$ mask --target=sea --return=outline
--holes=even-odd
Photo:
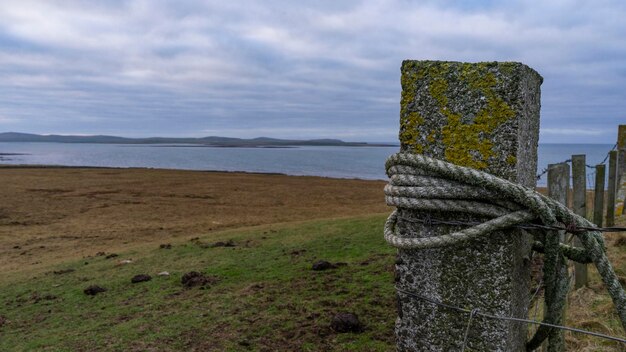
[[[68,166],[164,168],[169,169],[231,171],[267,173],[280,173],[290,175],[306,175],[343,178],[386,180],[384,162],[388,156],[398,151],[400,147],[356,147],[334,146],[307,146],[280,148],[245,148],[209,147],[193,145],[148,145],[57,143],[10,142],[0,144],[0,164],[55,165]],[[538,151],[538,174],[550,164],[565,161],[575,154],[585,154],[587,164],[591,166],[603,162],[614,145],[608,144],[540,144]],[[593,188],[593,168],[588,168],[588,188]],[[538,181],[538,186],[545,186],[547,176],[543,175]]]

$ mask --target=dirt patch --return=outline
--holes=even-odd
[[[298,250],[292,250],[289,254],[292,256],[299,256],[303,254],[308,250],[305,249],[302,249]]]
[[[340,333],[346,333],[351,332],[355,333],[362,332],[364,328],[357,315],[353,313],[342,312],[337,314],[333,317],[331,321],[330,328],[334,331]]]
[[[181,281],[182,285],[186,288],[199,287],[207,287],[213,285],[219,281],[219,278],[194,271],[186,273],[182,276]]]
[[[67,268],[69,269],[65,269],[54,271],[53,270],[53,274],[57,275],[61,275],[69,273],[75,272],[75,269],[71,268]]]
[[[229,240],[225,242],[221,241],[216,242],[211,245],[211,247],[235,247],[236,245],[234,241],[233,240]]]
[[[321,260],[316,262],[312,264],[312,270],[317,271],[323,271],[333,269],[335,269],[342,266],[347,266],[347,263],[343,262],[331,263],[327,261]]]
[[[199,241],[199,238],[193,238],[195,239],[191,239],[191,241],[201,248],[205,249],[209,248],[226,247],[235,247],[238,245],[232,240],[224,241],[220,241],[212,243],[206,243]]]
[[[136,275],[132,278],[131,279],[131,283],[137,283],[150,281],[153,278],[149,275],[145,274],[138,274],[140,275]]]
[[[87,295],[91,295],[93,296],[103,292],[106,292],[107,290],[106,288],[96,285],[92,285],[88,287],[82,291]]]

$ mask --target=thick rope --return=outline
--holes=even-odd
[[[437,211],[465,213],[490,218],[486,222],[448,234],[434,237],[419,238],[398,236],[396,225],[398,218],[397,210],[390,215],[385,224],[384,234],[386,241],[397,248],[408,249],[422,249],[461,245],[476,238],[488,235],[493,232],[533,221],[552,226],[563,224],[581,227],[596,227],[593,223],[573,213],[565,206],[528,188],[480,171],[417,154],[397,153],[387,159],[386,168],[390,181],[385,190],[387,204],[398,208],[425,211]],[[549,231],[544,238],[534,244],[533,249],[544,252],[544,278],[546,285],[545,297],[547,310],[544,319],[545,324],[558,324],[562,318],[569,282],[566,270],[565,257],[584,263],[594,263],[613,301],[622,325],[626,331],[626,296],[607,256],[602,235],[599,231],[572,231],[580,240],[584,248],[574,248],[559,243],[559,237],[555,231]],[[550,335],[554,334],[554,329],[542,325],[527,344],[527,350],[534,350]]]

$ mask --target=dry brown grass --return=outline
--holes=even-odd
[[[26,270],[32,271],[56,263],[97,253],[127,250],[136,246],[188,238],[222,229],[322,218],[333,218],[387,212],[382,191],[384,181],[345,180],[316,177],[299,177],[279,175],[139,169],[31,168],[2,168],[0,173],[0,270],[6,274]]]
[[[625,335],[615,310],[613,303],[593,265],[589,265],[589,285],[573,291],[569,294],[565,325],[613,336],[624,337]],[[568,350],[575,351],[626,351],[626,346],[615,342],[611,342],[603,339],[570,332],[565,332]],[[610,233],[605,236],[609,257],[622,283],[623,287],[626,282],[626,248],[617,245],[626,239],[626,233]],[[626,226],[626,217],[617,218],[617,226]]]
[[[616,313],[611,299],[594,267],[589,265],[589,286],[571,291],[568,300],[565,325],[613,336],[624,337],[625,335]],[[567,351],[626,351],[626,347],[620,344],[593,337],[570,332],[565,332]],[[615,270],[622,282],[622,286],[626,286],[626,233],[605,233],[608,255]],[[593,216],[593,209],[594,191],[587,191],[587,207],[588,219]],[[531,318],[541,318],[543,301],[539,299],[533,307]],[[626,226],[626,216],[616,217],[616,226]],[[540,308],[538,317],[534,316],[534,308]],[[547,189],[542,188],[538,191],[547,195]]]

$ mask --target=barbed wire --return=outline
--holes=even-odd
[[[497,315],[485,313],[476,308],[468,309],[449,304],[427,297],[396,287],[397,291],[411,297],[425,301],[435,305],[467,314],[470,314],[470,318],[466,332],[468,332],[472,317],[478,315],[490,319],[513,321],[545,326],[578,333],[584,334],[618,342],[626,345],[626,339],[594,332],[576,328],[542,322],[534,320],[528,319]],[[465,347],[467,335],[464,340],[463,349]]]
[[[571,224],[564,226],[556,226],[528,223],[511,226],[512,227],[528,230],[550,230],[565,231],[571,233],[575,233],[587,231],[612,232],[622,232],[626,231],[626,227],[588,227]],[[434,218],[428,215],[421,219],[412,217],[398,215],[399,218],[408,222],[424,224],[428,226],[439,225],[468,226],[476,226],[482,223],[478,221],[445,220]]]
[[[549,167],[550,166],[546,167],[538,174],[537,175],[537,180],[539,180],[549,171]],[[571,159],[567,159],[561,162],[557,163],[554,164],[566,163],[569,163],[573,160]]]
[[[618,143],[615,143],[611,149],[607,153],[603,161],[598,164],[595,165],[585,164],[586,167],[591,169],[595,169],[597,165],[605,165],[610,155],[610,151],[616,150]],[[538,174],[537,175],[537,180],[539,180],[548,172],[549,168],[550,167],[546,167]],[[572,162],[572,160],[571,158],[565,160],[558,163],[553,164],[568,163]]]

